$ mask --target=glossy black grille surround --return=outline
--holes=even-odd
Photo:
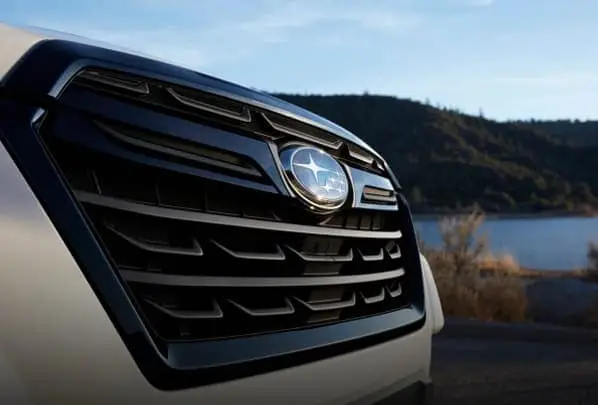
[[[120,53],[66,42],[50,41],[38,45],[4,83],[3,93],[27,101],[31,106],[4,101],[0,118],[2,138],[73,254],[148,380],[160,389],[178,389],[253,374],[338,354],[399,336],[421,327],[425,319],[422,281],[417,248],[407,204],[399,194],[394,208],[377,220],[372,211],[316,222],[298,206],[294,207],[263,164],[271,153],[267,143],[243,133],[229,136],[254,152],[247,158],[223,149],[215,153],[213,144],[198,144],[190,157],[188,144],[163,144],[156,138],[144,138],[145,145],[132,145],[107,133],[107,128],[137,127],[130,117],[148,118],[157,128],[173,121],[165,113],[137,105],[114,118],[112,103],[82,92],[70,97],[62,90],[71,77],[92,62],[113,69],[142,69],[165,80],[169,77],[194,84],[195,73]],[[201,192],[176,195],[178,184],[194,184]],[[389,198],[374,187],[368,194],[374,198]],[[259,195],[261,204],[241,204]],[[41,75],[38,68],[40,61],[50,61]],[[168,149],[149,151],[147,143]],[[43,106],[48,113],[41,116],[35,105]],[[62,95],[57,103],[46,97]],[[126,179],[141,174],[134,183]],[[231,190],[237,198],[226,197]]]
[[[212,125],[243,132],[248,135],[268,138],[284,144],[287,139],[300,140],[324,148],[341,160],[369,171],[381,174],[385,172],[382,162],[370,153],[355,144],[344,140],[317,126],[308,124],[287,116],[283,113],[275,112],[246,102],[241,98],[226,97],[213,90],[209,92],[181,86],[174,83],[120,71],[98,68],[88,68],[78,74],[74,81],[80,86],[108,94],[119,99],[182,116],[194,120],[208,121]]]

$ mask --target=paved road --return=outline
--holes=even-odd
[[[433,377],[435,382],[436,404],[441,405],[457,404],[461,405],[530,404],[555,405],[598,404],[598,334],[584,331],[547,327],[517,327],[486,325],[473,322],[448,322],[446,329],[435,338],[433,356]]]

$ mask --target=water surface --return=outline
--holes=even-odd
[[[530,268],[556,270],[563,270],[581,268],[587,265],[587,248],[590,241],[598,241],[598,218],[588,218],[566,217],[562,218],[543,218],[487,219],[480,231],[488,235],[491,250],[495,253],[508,253],[514,256],[522,266]],[[415,227],[425,242],[436,247],[440,242],[440,236],[438,228],[438,221],[434,219],[415,219]]]

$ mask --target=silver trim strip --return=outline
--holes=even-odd
[[[250,123],[252,119],[251,111],[245,106],[243,106],[243,113],[241,114],[199,101],[180,94],[174,89],[169,87],[166,90],[176,101],[186,106],[222,116],[246,123]]]
[[[126,90],[137,94],[144,95],[150,94],[150,89],[146,81],[140,80],[136,81],[124,79],[119,77],[111,76],[107,73],[103,75],[92,69],[88,69],[83,71],[79,76],[87,80]]]
[[[344,141],[339,139],[338,141],[334,142],[329,142],[317,137],[283,126],[279,124],[274,123],[266,114],[262,113],[261,115],[267,124],[273,129],[279,132],[314,143],[337,150],[343,145]],[[323,130],[322,128],[318,127],[318,129]]]
[[[147,284],[196,287],[230,287],[249,288],[272,287],[295,287],[318,286],[347,285],[397,279],[405,274],[405,270],[401,268],[400,269],[378,273],[342,276],[265,277],[232,277],[210,276],[192,276],[155,273],[131,270],[121,270],[120,273],[126,281]]]

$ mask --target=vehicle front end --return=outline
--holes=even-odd
[[[258,403],[312,404],[426,403],[430,394],[431,336],[442,328],[444,320],[432,274],[426,260],[419,253],[409,208],[397,181],[382,158],[358,138],[328,121],[275,98],[156,60],[79,41],[0,25],[0,264],[0,397],[13,403],[62,404],[74,399],[85,404],[104,404],[113,399],[131,399],[140,404],[227,404]]]

